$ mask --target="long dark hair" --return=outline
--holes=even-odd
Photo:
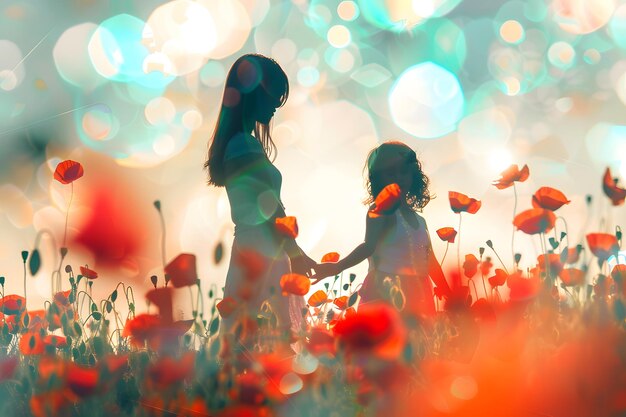
[[[260,94],[267,94],[270,90],[278,97],[281,107],[286,101],[289,94],[289,86],[287,76],[277,62],[270,58],[257,54],[247,54],[238,58],[232,66],[227,76],[222,100],[222,104],[212,138],[204,168],[208,170],[208,184],[219,187],[225,185],[227,173],[224,172],[223,160],[226,147],[231,138],[238,133],[244,132],[248,124],[254,123],[253,129],[255,138],[260,142],[268,158],[273,159],[278,151],[270,135],[270,122],[264,123],[251,119],[253,107],[259,105],[258,98]]]
[[[388,141],[370,151],[368,155],[364,169],[367,174],[366,187],[369,195],[365,202],[367,205],[373,203],[376,197],[387,184],[380,180],[379,172],[385,167],[381,167],[381,162],[384,162],[386,157],[401,157],[404,163],[408,164],[411,169],[413,180],[410,190],[404,190],[407,204],[415,211],[421,211],[433,197],[429,190],[429,179],[424,173],[420,162],[417,157],[415,152],[407,145],[399,141]]]

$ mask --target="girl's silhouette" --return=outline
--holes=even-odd
[[[431,279],[441,288],[444,294],[450,294],[450,289],[444,276],[440,265],[433,252],[425,219],[417,213],[432,199],[428,188],[429,182],[414,151],[402,142],[396,141],[389,141],[372,150],[368,156],[366,166],[368,174],[367,189],[369,197],[366,203],[370,204],[374,202],[377,195],[388,185],[396,183],[402,192],[399,204],[390,212],[367,216],[365,240],[343,259],[336,263],[327,263],[319,265],[313,278],[319,279],[336,274],[359,263],[368,257],[369,263],[369,271],[360,290],[361,304],[376,300],[389,300],[391,287],[401,288],[404,299],[404,311],[409,314],[420,315],[434,314],[435,309]],[[370,211],[375,209],[372,204]]]
[[[224,289],[224,296],[233,298],[237,303],[236,313],[222,319],[222,333],[231,332],[237,320],[246,317],[255,320],[264,301],[268,301],[277,317],[279,327],[282,331],[299,330],[303,323],[304,298],[300,296],[283,296],[279,285],[282,275],[291,272],[309,275],[311,268],[317,264],[299,248],[294,239],[282,236],[275,230],[275,218],[286,216],[280,197],[282,175],[272,162],[276,147],[270,135],[270,122],[276,109],[286,102],[289,92],[289,84],[285,73],[275,61],[262,55],[250,54],[239,57],[228,73],[220,111],[205,165],[208,170],[208,184],[219,187],[224,186],[228,196],[235,230],[230,262]]]

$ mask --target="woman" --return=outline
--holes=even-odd
[[[300,296],[283,296],[279,283],[283,274],[293,272],[308,275],[316,263],[299,248],[294,239],[284,237],[277,233],[274,219],[286,216],[280,197],[282,178],[280,172],[272,163],[276,148],[270,135],[270,122],[276,109],[286,102],[289,92],[289,84],[285,73],[275,61],[262,55],[250,54],[241,57],[232,65],[227,77],[220,111],[205,165],[208,170],[208,184],[226,189],[231,209],[231,216],[235,226],[235,234],[223,297],[232,297],[237,303],[237,313],[222,319],[222,333],[231,331],[238,320],[244,317],[255,319],[266,299],[277,317],[279,329],[285,333],[301,330],[303,323],[304,298]]]

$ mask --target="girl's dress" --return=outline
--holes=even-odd
[[[226,147],[224,161],[251,154],[259,157],[227,180],[225,186],[231,209],[231,218],[235,225],[233,242],[229,266],[224,289],[224,296],[234,298],[238,305],[245,306],[252,317],[256,317],[264,301],[269,300],[272,309],[277,316],[281,328],[297,331],[302,328],[304,321],[302,312],[306,305],[304,297],[295,295],[283,296],[280,286],[281,275],[291,272],[289,257],[284,249],[284,240],[275,231],[273,219],[276,210],[281,203],[280,196],[282,177],[278,169],[269,161],[260,143],[252,136],[241,133],[231,139]],[[232,315],[223,319],[223,329],[229,331],[237,318]],[[255,267],[260,271],[259,277],[250,273]]]
[[[435,315],[435,309],[432,284],[428,270],[428,263],[430,247],[430,240],[425,220],[416,213],[412,213],[417,219],[418,227],[411,226],[398,209],[393,215],[395,223],[385,235],[369,259],[369,271],[359,292],[362,304],[376,300],[385,300],[390,301],[390,286],[395,285],[401,289],[405,298],[404,313],[415,315]]]

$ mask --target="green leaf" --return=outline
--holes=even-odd
[[[113,308],[112,303],[108,301],[107,300],[105,304],[105,308],[107,312],[107,313],[111,313],[111,312]]]
[[[39,249],[35,249],[31,254],[29,262],[29,269],[32,276],[36,275],[39,270],[41,265],[41,261],[40,254],[38,250]]]
[[[549,242],[553,249],[555,249],[559,246],[559,242],[558,242],[553,238],[555,237],[550,237],[549,240]]]
[[[79,344],[79,351],[81,355],[84,355],[86,352],[86,346],[84,342],[81,342],[80,346]]]
[[[348,307],[349,307],[353,306],[356,302],[358,298],[358,292],[353,292],[355,293],[352,293],[348,300]]]
[[[93,311],[92,316],[96,321],[100,321],[102,317],[102,314],[99,312],[94,312]]]
[[[73,326],[74,328],[74,330],[78,337],[81,337],[82,335],[82,329],[79,323],[78,322],[74,322]]]
[[[568,235],[564,232],[561,232],[560,237],[560,241],[561,241]]]
[[[215,317],[211,322],[209,331],[210,335],[211,336],[212,336],[218,332],[220,320],[219,317]]]
[[[117,298],[118,293],[117,290],[114,290],[111,294],[110,299],[111,297],[111,302],[115,302]]]

